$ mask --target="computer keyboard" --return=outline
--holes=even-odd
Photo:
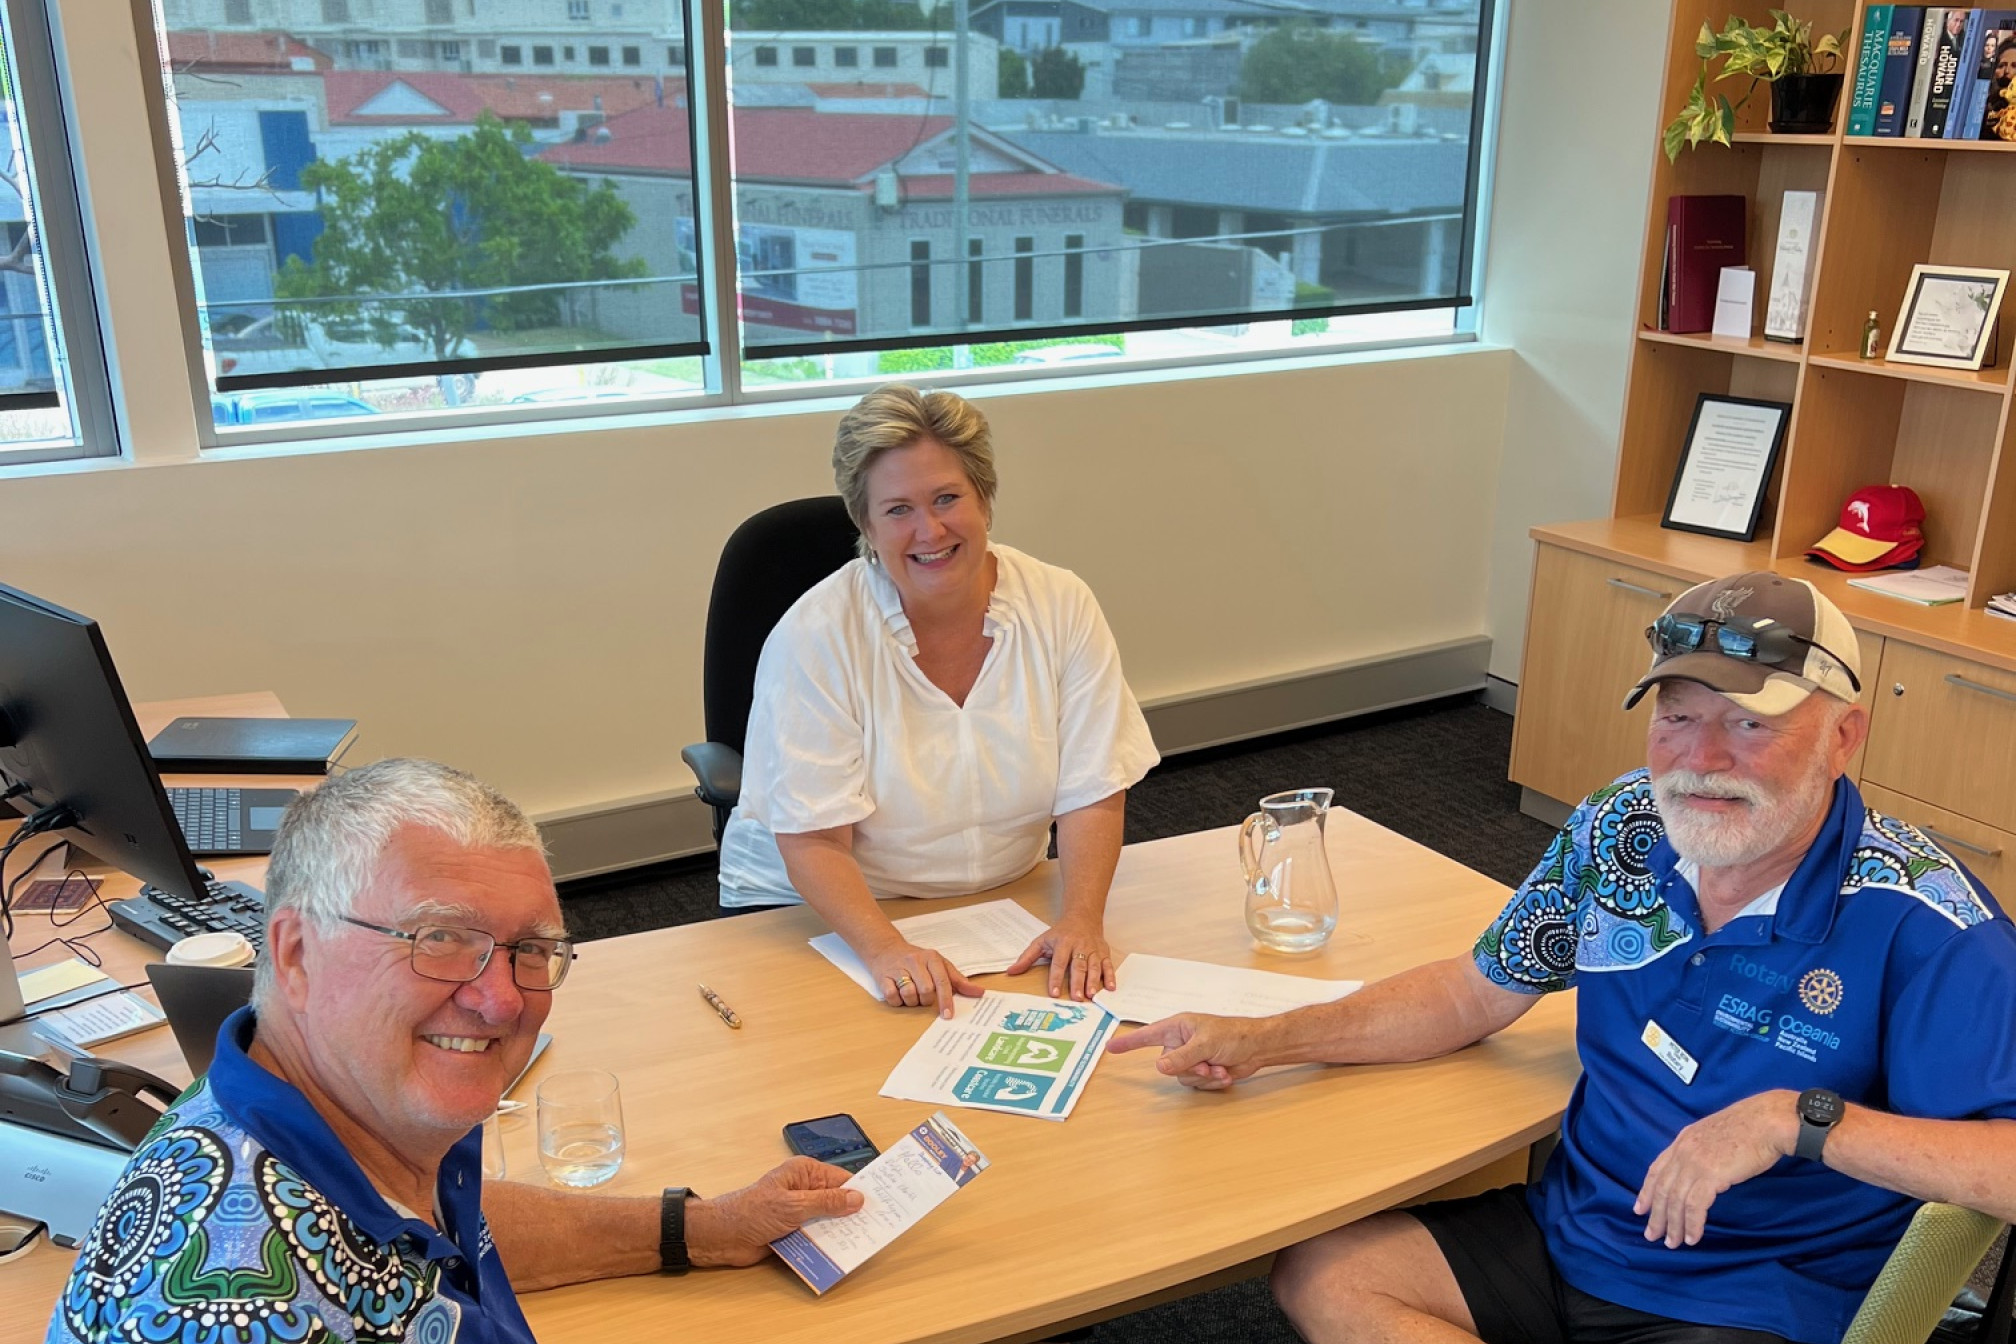
[[[179,826],[191,851],[198,854],[236,853],[242,845],[241,821],[241,791],[233,787],[169,787],[165,790]]]
[[[241,933],[257,951],[263,951],[264,921],[264,896],[259,890],[242,883],[212,880],[207,884],[206,899],[194,901],[152,886],[144,886],[138,897],[112,903],[109,909],[116,927],[164,951],[182,938],[205,932],[227,931]]]

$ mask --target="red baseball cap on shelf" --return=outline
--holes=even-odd
[[[1910,487],[1898,485],[1873,485],[1856,490],[1843,505],[1839,525],[1807,550],[1806,555],[1848,572],[1868,572],[1902,564],[1917,555],[1924,543],[1921,526],[1926,514],[1919,496]]]

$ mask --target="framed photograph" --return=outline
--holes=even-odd
[[[1747,541],[1754,540],[1769,482],[1787,432],[1791,404],[1703,393],[1698,397],[1662,521],[1664,527]]]
[[[1994,354],[1999,309],[2011,273],[2005,270],[1919,264],[1915,265],[1886,356],[1888,361],[1979,371]]]

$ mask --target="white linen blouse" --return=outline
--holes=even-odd
[[[964,706],[957,705],[917,668],[915,641],[894,584],[880,567],[857,558],[804,594],[771,632],[760,655],[745,745],[741,796],[720,843],[721,901],[727,907],[797,903],[774,837],[853,825],[853,856],[875,896],[951,897],[990,888],[1020,877],[1045,856],[1051,820],[1133,786],[1160,759],[1138,705],[1123,678],[1116,644],[1089,587],[1074,574],[994,543],[998,571],[983,627],[993,641]]]

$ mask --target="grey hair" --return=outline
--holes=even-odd
[[[357,898],[373,881],[382,852],[398,829],[412,825],[438,831],[463,848],[545,851],[537,829],[516,805],[466,772],[428,760],[392,757],[333,777],[288,805],[277,830],[267,873],[265,915],[268,931],[276,912],[293,907],[319,932],[327,932],[354,910]],[[254,1010],[264,1009],[275,987],[271,963],[262,956],[255,967]]]
[[[954,392],[939,390],[925,392],[905,384],[890,384],[866,394],[840,419],[832,456],[836,487],[860,535],[856,551],[864,558],[874,558],[868,539],[868,471],[882,455],[930,437],[956,455],[991,521],[998,482],[988,420],[975,406]]]

